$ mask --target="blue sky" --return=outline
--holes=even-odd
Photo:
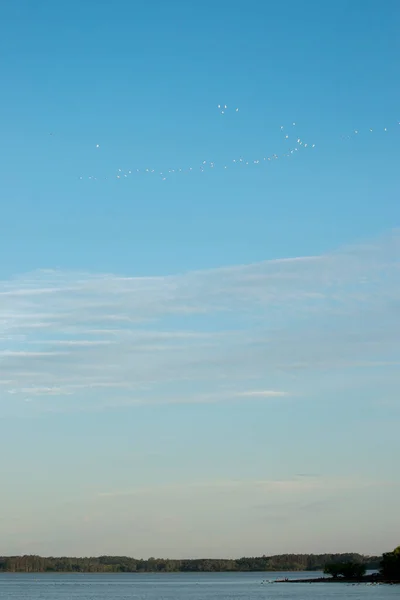
[[[0,404],[4,428],[0,448],[9,458],[2,467],[1,553],[209,556],[347,550],[377,553],[398,544],[392,529],[400,496],[397,456],[399,365],[399,160],[398,5],[395,1],[284,2],[160,2],[54,2],[18,0],[0,8],[0,29],[2,94],[0,100],[0,175],[1,179],[0,264]]]

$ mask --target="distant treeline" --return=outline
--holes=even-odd
[[[0,572],[135,572],[139,573],[148,572],[218,572],[237,571],[241,572],[260,571],[312,571],[323,570],[327,564],[338,562],[354,562],[363,564],[368,569],[378,569],[382,558],[365,556],[355,553],[347,554],[291,554],[233,559],[185,559],[181,560],[171,559],[150,558],[146,560],[120,556],[103,556],[90,558],[56,557],[41,557],[35,555],[0,557]]]

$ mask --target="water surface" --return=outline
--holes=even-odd
[[[396,586],[379,586],[336,584],[301,584],[287,583],[267,584],[262,581],[280,578],[319,577],[320,573],[215,573],[127,574],[22,574],[0,573],[0,600],[169,600],[311,600],[315,599],[338,600],[389,600],[399,598],[400,588]]]

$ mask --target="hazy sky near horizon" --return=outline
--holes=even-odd
[[[398,61],[400,46],[397,30],[400,7],[395,1],[284,2],[160,2],[73,0],[68,3],[16,1],[0,7],[0,44],[7,59],[1,66],[0,129],[1,218],[0,223],[0,435],[0,554],[183,556],[234,556],[292,552],[358,551],[378,554],[397,545],[400,486],[398,455],[400,361],[399,98]]]

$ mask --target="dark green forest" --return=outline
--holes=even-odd
[[[329,564],[335,562],[353,562],[362,564],[367,569],[379,568],[381,557],[369,557],[354,553],[346,554],[291,554],[233,559],[185,559],[181,560],[156,558],[138,559],[122,556],[105,556],[85,558],[65,557],[42,557],[34,555],[0,557],[0,572],[128,572],[132,573],[155,572],[214,572],[237,571],[241,572],[258,571],[302,571],[323,570]]]
[[[324,573],[331,576],[333,579],[338,580],[341,578],[347,580],[365,580],[365,572],[368,568],[367,564],[356,561],[346,561],[341,560],[327,563],[324,569]],[[387,552],[383,554],[379,565],[380,568],[379,573],[372,575],[376,581],[382,581],[388,583],[400,583],[400,545],[391,552]]]
[[[400,545],[391,552],[384,553],[382,558],[381,565],[381,573],[384,579],[389,580],[400,581]]]

